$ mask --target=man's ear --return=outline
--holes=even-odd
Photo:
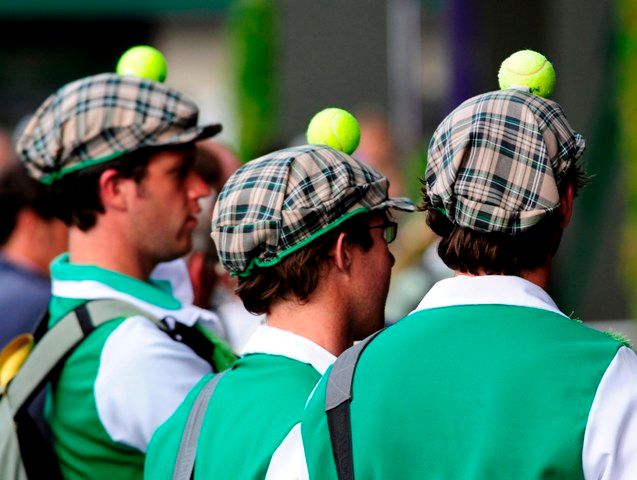
[[[127,209],[127,197],[130,187],[128,184],[134,180],[124,178],[114,169],[108,169],[100,175],[98,184],[99,188],[100,197],[105,210],[113,209],[122,211]]]
[[[565,187],[564,193],[561,198],[559,207],[561,218],[560,226],[562,229],[566,228],[569,224],[572,217],[573,212],[574,196],[574,188],[573,184],[569,182]]]
[[[338,237],[334,245],[330,251],[330,256],[336,267],[341,271],[346,272],[350,270],[352,262],[352,245],[347,241],[347,233],[341,232]]]

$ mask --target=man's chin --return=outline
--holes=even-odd
[[[191,252],[192,248],[192,241],[188,241],[187,243],[182,246],[177,246],[170,252],[164,252],[158,259],[157,263],[161,263],[168,262],[175,260],[186,255]]]

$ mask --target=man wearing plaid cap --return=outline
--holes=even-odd
[[[573,200],[584,178],[579,162],[585,141],[571,129],[559,104],[516,88],[479,95],[463,103],[442,121],[431,139],[423,196],[429,226],[441,237],[438,253],[457,276],[437,283],[425,296],[414,312],[361,347],[345,352],[319,384],[305,409],[301,429],[302,441],[289,446],[285,460],[304,459],[299,478],[324,479],[378,478],[480,480],[507,479],[637,479],[637,356],[628,346],[604,333],[589,328],[563,314],[545,291],[549,282],[551,262],[573,211]],[[357,364],[351,354],[360,353]]]
[[[220,130],[220,125],[197,126],[198,108],[178,92],[163,85],[140,78],[101,74],[72,82],[51,95],[35,113],[19,139],[17,150],[32,177],[52,187],[58,215],[69,225],[69,252],[57,258],[52,265],[52,298],[49,308],[51,327],[72,310],[92,300],[113,299],[128,303],[167,324],[166,332],[143,316],[115,318],[94,330],[69,356],[52,386],[48,416],[62,473],[65,478],[141,478],[146,447],[156,428],[168,418],[194,384],[207,373],[224,369],[235,359],[227,346],[211,332],[219,332],[216,316],[177,301],[166,282],[149,281],[150,271],[160,262],[176,259],[189,251],[200,198],[208,194],[208,186],[192,171],[196,141],[213,136]]]
[[[275,152],[250,162],[233,174],[221,191],[213,213],[212,232],[221,264],[238,279],[238,293],[248,311],[267,314],[267,324],[258,328],[243,350],[243,357],[226,373],[205,378],[196,386],[176,412],[156,433],[149,447],[145,475],[147,479],[190,478],[193,461],[195,478],[276,479],[288,475],[289,464],[268,470],[273,452],[284,439],[298,434],[298,423],[308,395],[334,359],[351,344],[384,326],[384,310],[393,258],[386,245],[396,237],[396,224],[388,218],[388,209],[412,211],[414,206],[405,199],[388,197],[389,180],[370,167],[343,153],[327,147],[307,145]],[[191,428],[199,411],[201,427]],[[195,452],[190,463],[184,461],[188,451]],[[185,439],[199,437],[190,444]]]

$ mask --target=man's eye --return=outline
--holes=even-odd
[[[185,167],[181,167],[175,171],[176,175],[179,179],[183,179],[186,178],[190,170],[189,166],[183,166]]]

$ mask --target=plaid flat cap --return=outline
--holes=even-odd
[[[213,136],[221,130],[221,125],[197,126],[199,112],[197,106],[179,92],[159,83],[136,77],[106,73],[84,78],[65,85],[45,100],[27,124],[17,143],[17,151],[32,177],[44,183],[50,183],[73,171],[112,160],[127,153],[146,147],[158,147],[184,144]]]
[[[464,102],[443,120],[434,133],[429,146],[428,161],[425,177],[427,196],[432,207],[443,211],[454,224],[479,231],[515,234],[534,225],[560,204],[559,187],[568,168],[582,156],[586,144],[581,135],[572,130],[559,104],[519,89],[508,89],[476,96]]]
[[[213,211],[211,236],[216,246],[221,263],[230,273],[248,276],[255,266],[266,267],[277,264],[285,257],[357,214],[378,210],[393,209],[412,211],[416,208],[407,198],[388,198],[389,180],[369,166],[344,153],[325,146],[306,145],[277,151],[247,163],[231,176],[220,193]]]

